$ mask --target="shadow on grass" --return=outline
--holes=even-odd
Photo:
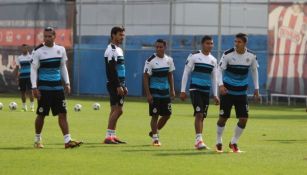
[[[0,147],[0,152],[1,150],[6,151],[18,151],[33,150],[39,150],[54,149],[64,149],[62,148],[57,148],[47,147],[49,146],[42,148],[44,149],[33,148],[33,146],[30,146],[26,147]]]
[[[202,151],[194,150],[196,151],[183,152],[179,152],[163,153],[158,153],[153,155],[158,156],[166,156],[164,157],[169,156],[193,156],[208,155],[217,155],[230,154],[230,152],[216,153],[218,152],[208,150],[206,151]]]
[[[273,142],[277,142],[285,144],[301,143],[307,143],[307,140],[293,139],[269,139],[271,140],[266,140],[264,141]]]

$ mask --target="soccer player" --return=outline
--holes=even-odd
[[[144,68],[144,87],[148,103],[149,103],[149,114],[152,118],[150,124],[151,128],[151,132],[149,134],[153,142],[153,146],[161,146],[158,133],[164,126],[167,122],[170,117],[172,112],[171,105],[171,98],[175,97],[173,73],[172,73],[175,69],[174,63],[172,58],[165,54],[166,47],[166,43],[163,39],[158,39],[155,44],[155,48],[156,52],[150,57],[146,60]]]
[[[248,73],[250,68],[254,84],[254,99],[259,100],[258,68],[258,64],[256,55],[248,49],[247,50],[246,46],[248,39],[247,34],[240,33],[235,36],[235,47],[228,50],[224,53],[220,61],[218,70],[219,74],[218,82],[219,86],[221,103],[220,106],[220,116],[217,123],[217,137],[216,152],[223,152],[222,143],[222,136],[225,125],[231,113],[232,106],[234,106],[238,120],[237,126],[235,128],[234,135],[230,141],[229,146],[233,152],[240,152],[237,143],[246,126],[248,118],[248,103],[247,99],[248,79]]]
[[[202,50],[197,51],[192,53],[187,59],[182,79],[180,98],[184,101],[187,97],[186,92],[186,87],[189,76],[191,72],[190,95],[194,111],[195,120],[194,123],[196,135],[195,146],[196,149],[208,149],[202,138],[203,126],[203,122],[206,117],[209,104],[209,99],[210,89],[212,85],[212,89],[215,103],[217,106],[219,103],[219,99],[217,95],[217,61],[215,57],[211,55],[211,51],[213,47],[213,41],[212,37],[208,36],[204,36],[201,41],[202,45]]]
[[[125,144],[126,142],[120,140],[116,135],[116,125],[118,120],[123,112],[124,97],[128,94],[128,90],[125,83],[125,62],[123,50],[119,47],[122,43],[124,39],[125,35],[125,29],[122,27],[113,27],[111,30],[111,43],[108,45],[104,55],[106,68],[107,80],[107,88],[109,93],[111,110],[109,116],[108,126],[104,143],[107,144]]]
[[[72,140],[69,132],[69,128],[67,119],[66,102],[64,93],[64,89],[62,85],[62,80],[64,80],[65,86],[65,92],[69,94],[70,92],[70,83],[67,69],[66,65],[67,57],[65,48],[54,43],[56,36],[55,30],[50,27],[45,28],[43,33],[44,37],[44,43],[38,46],[35,50],[33,56],[33,60],[31,66],[31,74],[32,92],[34,97],[38,99],[37,116],[35,123],[35,133],[36,131],[34,147],[37,148],[43,148],[42,139],[41,134],[44,123],[45,116],[49,115],[50,107],[53,115],[54,116],[58,115],[58,121],[64,137],[65,148],[72,148],[80,146],[83,142]]]
[[[34,99],[31,91],[32,85],[31,87],[30,72],[30,67],[32,58],[31,57],[28,50],[28,45],[24,44],[21,47],[22,55],[18,56],[18,57],[16,60],[16,71],[17,79],[21,93],[22,105],[22,111],[27,111],[26,99],[26,95],[28,95],[30,99],[30,109],[33,113],[34,111]]]

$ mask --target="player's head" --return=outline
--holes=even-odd
[[[27,44],[22,44],[21,47],[22,54],[28,54],[28,51],[29,49]]]
[[[115,44],[122,44],[125,36],[125,29],[124,27],[120,27],[116,26],[112,28],[111,31],[111,38],[112,42],[115,42]]]
[[[202,50],[206,52],[211,52],[212,48],[214,47],[213,42],[213,40],[211,36],[206,35],[202,38],[201,42],[202,46]]]
[[[43,33],[44,37],[44,41],[46,46],[53,46],[54,41],[56,37],[56,33],[54,28],[50,27],[46,27],[44,30],[44,35]]]
[[[163,57],[165,53],[166,47],[166,41],[162,39],[157,39],[155,43],[155,47],[156,53],[159,57]]]
[[[247,34],[243,33],[238,33],[235,37],[235,45],[236,49],[242,50],[243,48],[244,50],[248,41],[248,37]]]

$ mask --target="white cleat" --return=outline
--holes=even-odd
[[[211,149],[202,141],[199,141],[194,145],[197,150],[207,149]]]

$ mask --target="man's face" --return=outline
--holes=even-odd
[[[28,52],[28,46],[23,46],[22,45],[21,50],[23,54],[27,54]]]
[[[53,44],[55,39],[55,33],[54,35],[53,31],[44,31],[44,39],[45,45],[47,45],[48,46]]]
[[[243,40],[239,38],[235,38],[235,45],[236,49],[241,50],[243,50],[245,48],[246,44]]]
[[[116,43],[121,44],[122,44],[125,37],[125,32],[118,32],[115,34],[113,34],[113,39],[114,39]]]
[[[155,45],[156,53],[159,55],[164,55],[166,47],[165,47],[163,43],[158,42],[157,41]]]
[[[209,52],[211,52],[212,48],[214,47],[213,42],[213,40],[206,40],[202,45],[204,51]]]

